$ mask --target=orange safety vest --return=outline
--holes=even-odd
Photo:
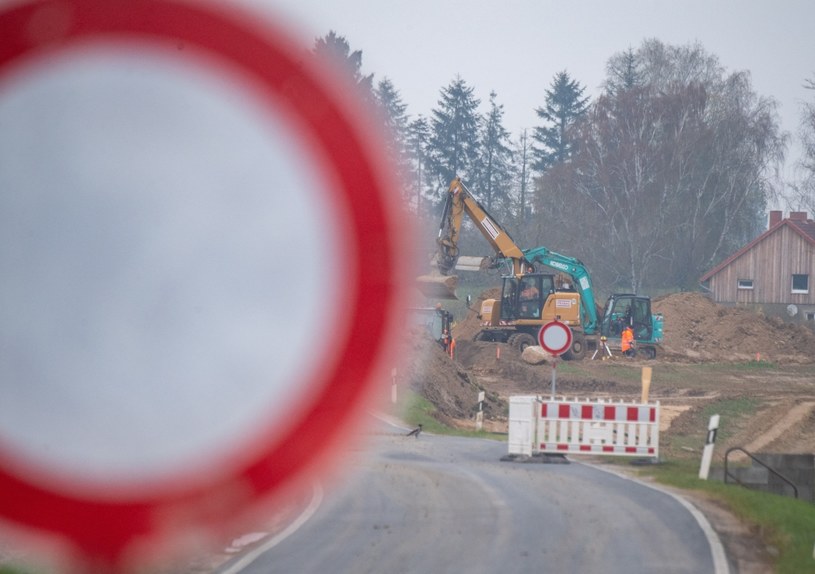
[[[627,328],[622,332],[621,339],[621,349],[624,354],[627,351],[631,348],[634,338],[632,329]]]

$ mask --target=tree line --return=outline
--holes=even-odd
[[[352,51],[346,39],[333,32],[315,42],[312,54],[342,63],[364,97],[375,104],[381,123],[389,133],[389,154],[405,205],[422,220],[436,221],[441,201],[451,179],[460,175],[490,213],[509,231],[522,248],[542,246],[581,259],[591,270],[595,283],[604,291],[654,292],[697,288],[698,277],[765,229],[767,204],[783,196],[784,183],[779,175],[789,137],[780,128],[777,102],[754,92],[748,71],[729,72],[698,43],[673,47],[653,38],[608,58],[602,92],[592,101],[581,84],[564,70],[556,74],[535,111],[540,123],[513,136],[503,125],[504,108],[493,90],[483,106],[473,87],[459,76],[440,89],[438,103],[428,116],[411,117],[397,89],[387,77],[377,82],[361,73],[362,52]],[[803,108],[800,138],[806,148],[799,182],[787,183],[793,209],[815,209],[815,103]],[[471,254],[484,253],[483,240],[472,231],[462,239]],[[815,78],[807,84],[815,91]]]

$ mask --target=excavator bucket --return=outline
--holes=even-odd
[[[480,271],[489,268],[490,259],[482,256],[460,256],[456,259],[455,269],[461,271]]]
[[[457,300],[456,289],[458,282],[457,276],[452,275],[448,276],[436,274],[418,276],[415,283],[418,290],[426,297],[432,299]]]

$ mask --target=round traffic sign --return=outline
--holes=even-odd
[[[572,339],[572,332],[567,324],[557,321],[551,321],[540,328],[538,335],[538,339],[539,343],[544,350],[555,356],[559,356],[565,352],[571,347]]]
[[[358,103],[274,24],[230,7],[160,0],[37,0],[14,4],[0,13],[0,157],[0,228],[0,338],[3,399],[0,409],[0,519],[28,533],[45,533],[97,564],[120,564],[149,555],[186,535],[238,520],[324,464],[356,424],[392,364],[410,257],[405,226],[387,189],[380,145]],[[53,111],[68,102],[87,115],[100,114],[98,131],[80,136],[53,131],[72,122]],[[134,97],[129,87],[154,60],[162,81]],[[188,158],[174,126],[208,151],[204,160]],[[245,124],[232,146],[217,141],[234,119]],[[70,84],[54,99],[51,90],[66,79],[88,78],[88,94]],[[202,89],[178,92],[179,70],[188,71]],[[246,168],[273,165],[260,186]],[[182,104],[159,114],[166,93]],[[123,60],[130,64],[112,82],[108,71]],[[109,101],[140,113],[129,118]],[[199,110],[202,117],[188,118],[187,104]],[[26,172],[27,158],[39,154],[39,161]],[[114,64],[100,63],[100,55],[113,55]],[[94,179],[77,181],[93,166]]]

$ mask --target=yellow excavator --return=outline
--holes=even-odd
[[[537,333],[542,325],[556,319],[569,325],[573,332],[572,347],[563,355],[565,359],[583,359],[590,347],[596,348],[598,342],[588,337],[601,334],[604,347],[618,348],[622,331],[627,325],[633,328],[637,351],[646,358],[654,358],[662,340],[663,322],[661,315],[652,315],[650,298],[633,294],[612,294],[601,314],[598,309],[590,275],[581,261],[540,247],[522,250],[507,232],[476,199],[460,179],[456,177],[449,186],[441,220],[434,263],[438,273],[423,276],[418,279],[420,290],[427,295],[439,298],[455,298],[456,270],[475,270],[505,267],[501,298],[483,300],[480,310],[482,328],[475,339],[506,342],[521,350],[530,345],[537,345]],[[471,219],[495,252],[494,256],[477,258],[460,256],[458,247],[462,222],[465,215]],[[555,273],[540,273],[539,267],[551,268]]]

